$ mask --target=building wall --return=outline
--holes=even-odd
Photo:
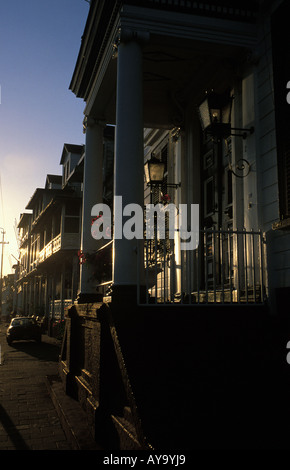
[[[263,230],[267,231],[271,230],[273,222],[277,220],[279,216],[278,183],[277,162],[275,124],[275,113],[273,83],[273,71],[271,42],[270,21],[269,17],[261,24],[259,32],[259,41],[257,50],[259,54],[259,62],[256,68],[256,105],[258,118],[256,124],[258,128],[258,137],[257,146],[259,153],[259,160],[261,176],[260,183],[260,189],[262,201],[262,218]]]
[[[256,125],[258,129],[258,139],[257,144],[259,159],[259,168],[260,172],[259,187],[259,195],[258,206],[261,217],[261,229],[266,233],[267,247],[268,276],[270,300],[274,310],[277,308],[276,301],[281,289],[290,289],[290,235],[289,231],[283,230],[272,230],[273,223],[280,221],[279,208],[279,195],[277,157],[277,153],[274,92],[272,51],[271,34],[271,19],[269,14],[264,19],[260,26],[259,33],[259,39],[257,51],[259,61],[256,67],[256,104],[257,114]],[[286,83],[285,85],[285,101],[286,99]]]

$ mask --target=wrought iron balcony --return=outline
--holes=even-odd
[[[265,267],[265,241],[261,232],[248,231],[207,229],[200,231],[199,244],[197,249],[190,251],[185,251],[177,253],[172,240],[144,240],[144,259],[146,296],[145,300],[140,298],[139,303],[162,305],[186,305],[227,303],[232,304],[263,303],[266,295],[266,284],[264,271]]]

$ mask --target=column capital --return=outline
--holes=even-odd
[[[149,42],[150,38],[150,33],[146,31],[141,31],[135,30],[131,28],[125,27],[120,27],[117,34],[113,44],[113,58],[117,57],[117,54],[118,48],[121,43],[125,43],[133,41],[135,41],[142,45],[143,45]]]
[[[94,128],[92,127],[96,126],[99,126],[104,128],[106,127],[106,123],[104,120],[100,120],[93,118],[90,116],[85,116],[84,120],[83,121],[83,133],[85,134],[88,127]]]

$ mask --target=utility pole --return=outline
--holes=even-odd
[[[1,319],[2,311],[2,297],[3,279],[3,263],[4,249],[4,245],[10,243],[4,241],[6,232],[4,230],[1,226],[0,228],[2,232],[2,240],[0,243],[2,246],[1,258],[1,262],[0,281],[0,317]]]

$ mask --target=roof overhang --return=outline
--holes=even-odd
[[[23,228],[27,226],[32,218],[32,213],[23,213],[20,215],[20,219],[19,222],[17,226],[17,228]]]
[[[64,145],[60,163],[62,166],[63,162],[64,164],[65,158],[69,153],[78,154],[80,155],[80,158],[84,152],[84,145],[70,144],[65,143]]]
[[[257,30],[256,21],[258,2],[237,1],[233,9],[227,1],[183,2],[188,8],[177,7],[174,2],[168,0],[158,1],[141,0],[107,1],[94,0],[92,2],[70,88],[77,96],[83,98],[86,103],[85,114],[115,125],[117,65],[115,44],[121,29],[137,31],[148,35],[150,39],[143,47],[144,91],[144,127],[163,127],[170,128],[176,125],[174,117],[182,105],[182,94],[195,93],[192,99],[198,101],[205,88],[209,88],[214,80],[222,82],[224,78],[221,64],[226,64],[227,72],[244,55],[254,48],[257,42]]]

